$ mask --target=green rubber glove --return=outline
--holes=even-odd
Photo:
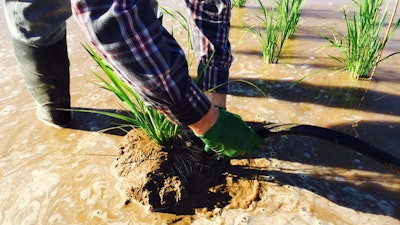
[[[255,153],[258,147],[260,147],[265,144],[265,140],[251,129],[239,116],[226,111],[222,109],[218,109],[219,111],[219,116],[215,124],[204,134],[198,136],[205,144],[205,151],[209,151],[211,150],[221,155],[228,157],[235,157],[240,156],[246,153]]]

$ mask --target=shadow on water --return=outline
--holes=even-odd
[[[392,146],[395,152],[391,152],[370,143],[372,142],[365,136],[353,138],[353,135],[346,134],[347,132],[339,132],[345,135],[335,137],[335,133],[326,133],[326,135],[331,135],[330,140],[322,139],[320,134],[312,135],[312,132],[304,132],[305,135],[300,134],[303,132],[289,132],[291,131],[274,134],[264,133],[263,136],[267,138],[267,146],[266,153],[269,156],[276,157],[281,160],[305,164],[322,167],[339,168],[350,170],[354,169],[380,173],[395,173],[400,174],[400,169],[392,170],[393,168],[385,166],[388,161],[400,168],[399,160],[397,140],[390,141],[386,139],[378,140],[378,143],[383,143],[387,146]],[[372,121],[367,121],[361,125],[362,129],[366,129],[385,134],[384,137],[397,135],[384,127],[388,127],[388,123],[379,122],[379,124]],[[333,130],[348,130],[352,129],[354,132],[354,127],[350,127],[347,125],[337,125],[328,129]],[[262,123],[250,123],[251,127],[261,134],[258,130],[257,126]],[[351,145],[345,144],[349,142],[338,139],[344,139],[347,135],[352,142]],[[400,126],[400,124],[391,124],[389,125]],[[370,134],[372,136],[376,134]]]
[[[82,108],[72,108],[73,114],[73,121],[65,127],[67,128],[86,131],[96,132],[100,132],[120,136],[124,136],[133,127],[125,121],[95,112],[95,111],[113,113],[124,114],[128,113],[120,110],[110,109],[104,109]],[[84,111],[94,111],[92,112],[82,112]]]
[[[357,87],[341,87],[318,85],[303,82],[275,80],[256,80],[244,79],[247,81],[255,85],[267,95],[267,97],[280,100],[300,103],[300,102],[317,104],[329,107],[341,108],[359,110],[376,113],[400,116],[400,107],[394,107],[394,103],[400,101],[400,95],[388,93]],[[255,97],[264,97],[263,93],[255,88],[250,88],[249,84],[242,82],[231,82],[229,85],[230,93],[231,95]]]
[[[360,212],[388,216],[399,219],[400,217],[397,204],[400,202],[400,196],[398,191],[391,190],[379,184],[379,182],[371,182],[366,178],[358,178],[354,179],[361,184],[359,184],[335,179],[326,175],[302,174],[292,170],[291,173],[283,171],[271,171],[266,168],[253,168],[238,166],[232,166],[229,172],[239,177],[246,178],[252,177],[256,179],[267,176],[272,178],[271,182],[281,185],[289,185],[308,190],[316,194],[324,197],[335,203],[344,207],[350,208]]]
[[[281,136],[269,141],[269,148],[251,157],[244,157],[239,165],[228,165],[225,171],[236,180],[240,178],[249,181],[256,180],[267,185],[289,185],[312,192],[336,204],[359,212],[387,216],[400,219],[400,213],[397,209],[400,202],[400,192],[397,188],[400,177],[389,172],[381,165],[373,160],[360,155],[350,149],[324,141],[296,136]],[[232,198],[226,192],[210,191],[211,188],[228,186],[227,179],[222,177],[209,183],[209,176],[200,176],[189,182],[187,189],[190,194],[184,196],[172,213],[193,215],[196,208],[204,208],[212,209],[216,207],[224,207],[229,204]],[[251,164],[252,159],[258,159],[265,158],[271,161],[271,165],[259,164]],[[213,173],[225,163],[221,162],[214,166]],[[280,165],[274,167],[273,159],[279,160]],[[300,166],[290,165],[292,163]]]
[[[397,158],[400,159],[400,148],[398,139],[400,123],[394,122],[386,122],[369,120],[364,121],[366,120],[351,124],[342,123],[344,124],[338,124],[329,127],[330,129],[337,130],[359,139],[369,142],[382,149],[390,153]],[[368,132],[362,132],[366,130]]]
[[[305,168],[300,166],[297,170],[283,165],[276,169],[245,166],[232,166],[229,172],[239,177],[246,178],[260,179],[267,176],[273,179],[268,181],[281,185],[289,185],[308,190],[316,194],[324,197],[337,204],[360,212],[388,216],[395,218],[400,219],[400,213],[397,206],[400,202],[400,192],[396,188],[399,184],[400,180],[399,176],[400,170],[394,171],[375,161],[373,157],[367,157],[349,148],[319,139],[294,135],[285,135],[281,136],[275,136],[268,139],[268,148],[255,157],[264,156],[270,159],[274,158],[286,162],[307,165]],[[367,128],[378,132],[382,132],[381,126],[387,126],[390,124],[375,123],[375,121],[370,121],[363,124],[363,129]],[[348,125],[340,124],[329,128],[334,130],[342,129]],[[389,187],[391,183],[396,187]],[[393,124],[398,127],[400,124]]]
[[[239,177],[256,179],[262,181],[262,177],[270,177],[268,181],[281,185],[289,185],[308,190],[316,194],[324,197],[337,204],[360,212],[372,214],[389,216],[400,220],[400,211],[398,211],[398,205],[400,202],[400,191],[397,189],[400,181],[400,170],[394,171],[375,161],[373,157],[367,157],[349,148],[336,144],[318,139],[293,135],[285,135],[272,137],[268,141],[268,148],[255,156],[254,159],[262,157],[272,158],[280,160],[283,164],[278,166],[279,169],[247,166],[232,166],[229,172]],[[364,124],[362,128],[375,129],[379,132],[383,132],[379,127],[388,125],[376,124],[373,120]],[[307,166],[287,166],[284,162],[289,163],[302,164]],[[343,129],[344,125],[339,124],[329,129]],[[399,126],[400,124],[393,124]]]
[[[225,159],[210,167],[211,174],[221,174],[215,171],[225,171],[236,180],[240,178],[247,181],[256,180],[266,185],[289,185],[312,192],[336,204],[359,212],[387,216],[400,219],[400,213],[397,209],[400,202],[400,191],[396,189],[400,181],[400,177],[389,172],[381,165],[373,160],[360,155],[348,148],[316,139],[288,135],[273,138],[273,140],[269,140],[269,148],[258,153],[254,156],[241,158],[242,163],[224,166]],[[216,207],[226,207],[233,198],[224,191],[209,191],[229,186],[225,175],[210,182],[210,176],[203,172],[205,176],[199,176],[188,182],[187,193],[173,210],[168,212],[180,215],[194,215],[196,208],[205,208],[212,209]],[[251,163],[252,159],[259,159],[266,158],[271,162],[271,165]],[[280,165],[274,166],[273,160],[279,160]],[[208,159],[203,162],[214,162]],[[299,164],[294,166],[289,164]]]

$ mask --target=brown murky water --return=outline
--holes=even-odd
[[[44,125],[35,118],[34,104],[25,88],[14,58],[3,15],[0,16],[0,69],[2,76],[0,88],[0,131],[1,224],[168,224],[172,223],[219,224],[400,224],[400,176],[391,173],[378,163],[342,147],[310,138],[284,137],[271,140],[271,148],[265,152],[266,159],[262,158],[249,162],[249,166],[266,169],[268,173],[258,174],[260,193],[256,201],[244,208],[214,210],[211,214],[200,211],[193,217],[176,217],[172,215],[148,212],[144,207],[134,204],[125,205],[117,187],[118,180],[112,167],[117,153],[117,146],[123,134],[119,132],[98,132],[116,124],[110,119],[103,116],[75,113],[73,129],[56,129]],[[336,50],[327,47],[327,43],[319,34],[330,35],[330,29],[345,30],[339,8],[351,1],[325,1],[307,0],[296,37],[287,43],[288,48],[277,66],[263,63],[258,39],[243,30],[244,23],[257,24],[256,14],[258,5],[254,0],[248,2],[246,8],[233,10],[231,41],[235,59],[232,69],[232,79],[249,79],[258,85],[269,97],[264,97],[257,91],[243,83],[232,83],[232,94],[228,98],[228,110],[239,114],[247,121],[265,121],[277,123],[303,123],[336,129],[371,143],[400,158],[400,68],[398,55],[380,64],[373,81],[354,81],[345,72],[335,73],[330,69],[337,64],[327,55],[338,54]],[[96,81],[90,70],[98,70],[81,45],[85,40],[74,20],[70,20],[68,26],[68,39],[71,64],[71,91],[73,107],[95,109],[119,109],[118,100],[92,83]],[[400,31],[397,31],[383,54],[400,50]],[[185,47],[184,34],[179,34],[179,26],[175,24],[177,38]],[[170,6],[184,4],[176,1],[160,1],[160,5]],[[175,22],[165,16],[165,23],[170,29]],[[309,77],[301,83],[289,89],[297,81],[305,76]],[[237,190],[249,188],[244,186]]]

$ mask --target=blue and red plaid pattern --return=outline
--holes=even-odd
[[[140,95],[144,102],[156,108],[170,119],[175,122],[187,125],[196,122],[206,114],[210,107],[210,102],[204,95],[199,87],[195,85],[189,76],[186,58],[183,51],[176,41],[158,21],[149,0],[139,0],[105,1],[99,0],[72,0],[72,10],[75,17],[95,47],[110,63],[120,75],[122,79],[130,85],[136,93]],[[223,10],[218,6],[210,6],[216,4],[204,4],[205,1],[186,1],[191,13],[191,17],[195,23],[195,28],[202,32],[201,42],[196,50],[202,63],[207,62],[209,55],[215,50],[214,56],[203,80],[203,88],[215,87],[220,83],[226,82],[228,78],[228,72],[232,59],[230,52],[230,46],[227,40],[229,29],[230,3]],[[214,77],[209,82],[208,75],[215,75],[217,70],[222,75],[218,79]],[[207,8],[207,15],[202,12]],[[194,37],[196,41],[200,37]]]
[[[229,74],[229,69],[233,60],[229,39],[228,40],[230,26],[231,4],[229,0],[186,0],[187,7],[189,11],[189,17],[192,39],[192,44],[199,62],[198,74],[201,78],[198,84],[202,90],[209,90],[218,87],[214,92],[224,93],[228,93],[228,87],[227,83]],[[208,62],[208,66],[205,71],[202,69]],[[200,74],[203,70],[204,74]]]
[[[158,21],[149,1],[143,0],[113,0],[72,0],[72,10],[75,17],[99,52],[105,57],[120,75],[146,103],[156,108],[167,116],[171,120],[185,125],[194,123],[204,116],[210,108],[210,102],[204,95],[201,89],[193,83],[188,73],[187,62],[183,51],[176,41]],[[228,72],[232,58],[230,54],[230,47],[227,37],[229,30],[229,12],[221,13],[219,7],[204,6],[204,1],[188,1],[186,1],[197,29],[203,33],[203,37],[193,37],[197,40],[201,39],[201,44],[196,48],[201,62],[207,61],[210,54],[215,51],[214,57],[206,74],[215,75],[216,71],[220,71],[222,79],[213,78],[216,83],[212,84],[202,85],[203,88],[214,87],[219,83],[227,82]],[[202,11],[207,7],[211,10],[205,15]],[[209,75],[204,75],[205,84],[212,81],[207,81]],[[212,23],[214,20],[223,22]],[[201,4],[201,8],[195,8]]]

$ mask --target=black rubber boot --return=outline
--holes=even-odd
[[[16,40],[13,40],[13,44],[16,57],[22,72],[24,80],[31,95],[37,103],[37,114],[40,119],[46,122],[60,126],[66,126],[72,119],[70,108],[70,85],[69,62],[67,51],[66,38],[64,37],[63,39],[52,45],[42,47],[32,46]]]

